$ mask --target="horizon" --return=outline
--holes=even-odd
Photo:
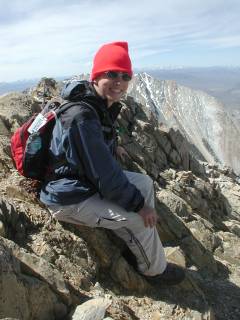
[[[198,0],[194,1],[186,0],[169,0],[168,3],[157,0],[128,1],[124,0],[120,3],[115,0],[69,0],[66,4],[65,0],[54,0],[49,3],[47,0],[36,0],[30,3],[25,3],[19,0],[14,0],[8,3],[0,1],[2,10],[0,14],[0,42],[1,46],[0,59],[0,82],[12,82],[27,79],[46,77],[60,77],[64,74],[73,74],[90,73],[93,58],[95,53],[102,44],[119,40],[128,41],[130,54],[133,64],[133,69],[144,69],[159,68],[163,69],[186,68],[239,67],[240,45],[240,22],[239,18],[240,2],[236,0]]]
[[[148,71],[167,71],[171,72],[184,70],[189,71],[189,70],[194,71],[204,71],[212,69],[218,69],[218,70],[222,69],[226,69],[231,71],[232,69],[237,70],[235,69],[239,69],[240,72],[240,65],[238,66],[215,66],[201,67],[189,66],[185,67],[185,66],[174,67],[168,66],[170,67],[154,67],[142,68],[138,68],[134,70],[133,74],[136,75],[140,73],[144,73],[144,72],[148,73]],[[64,75],[51,76],[41,75],[39,77],[29,78],[24,78],[18,79],[11,81],[1,81],[0,79],[0,84],[8,84],[20,82],[26,82],[39,81],[44,78],[52,78],[55,80],[60,81],[65,80],[81,75],[86,75],[91,74],[89,72],[83,73],[85,72],[82,72],[78,74]]]

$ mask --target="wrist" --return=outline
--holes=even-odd
[[[138,212],[138,214],[140,210],[144,208],[145,204],[145,201],[143,197],[140,203],[139,201],[139,203],[135,208],[134,212]]]

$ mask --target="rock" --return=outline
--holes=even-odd
[[[187,224],[192,234],[208,251],[212,252],[216,251],[214,250],[221,245],[221,241],[219,237],[213,232],[214,228],[211,224],[203,219],[199,219],[198,221],[194,221],[190,222]]]
[[[186,261],[185,256],[183,252],[180,248],[181,247],[165,247],[164,250],[166,255],[167,261],[171,262],[183,267],[184,268],[186,268]]]
[[[7,124],[8,130],[12,132],[16,130],[17,127],[29,118],[32,113],[40,110],[36,105],[36,104],[32,98],[28,95],[21,93],[10,93],[2,97],[0,97],[0,114],[1,118],[5,125]],[[8,134],[9,136],[9,131]]]
[[[156,203],[158,212],[160,213],[159,215],[161,230],[170,237],[169,240],[178,242],[181,248],[189,260],[200,268],[206,268],[213,273],[217,273],[217,266],[212,254],[197,240],[187,227],[178,216],[184,215],[189,215],[187,207],[182,200],[171,192],[167,190],[163,190],[157,193],[157,197],[158,201]]]
[[[69,230],[65,230],[58,222],[57,224],[51,226],[51,232],[46,231],[36,236],[32,240],[32,248],[35,254],[47,261],[51,261],[61,273],[67,277],[68,284],[76,290],[82,289],[88,291],[97,277],[98,267],[98,259],[89,249],[85,241]],[[99,236],[99,241],[101,244],[101,240]],[[69,269],[72,272],[69,274]]]
[[[22,273],[19,260],[13,257],[9,245],[10,242],[0,237],[0,293],[1,297],[0,302],[0,317],[2,318],[7,317],[27,320],[36,319],[45,319],[54,320],[59,309],[62,304],[51,290],[46,282],[44,282],[36,278],[28,276]],[[67,308],[61,307],[62,313],[60,319],[65,317],[67,312]]]
[[[227,221],[223,222],[230,231],[230,232],[235,234],[240,237],[240,223],[238,221],[234,220],[229,220],[231,221]]]
[[[123,257],[117,257],[117,255],[113,261],[113,263],[111,269],[111,274],[114,280],[118,282],[122,286],[127,289],[132,290],[139,292],[143,292],[147,290],[149,287],[148,283],[137,273],[131,268]]]
[[[45,78],[47,77],[43,78],[42,78],[38,84],[31,92],[31,94],[34,100],[39,103],[43,103],[44,101],[48,101],[52,99],[53,97],[57,97],[59,94],[59,88],[57,83],[55,79],[51,78]]]
[[[111,305],[111,301],[107,299],[99,298],[95,299],[93,299],[86,302],[78,306],[74,312],[71,319],[74,320],[100,320],[104,319],[104,316],[107,308]]]
[[[31,253],[31,254],[22,248],[20,248],[15,244],[10,241],[6,240],[5,241],[10,249],[11,248],[13,256],[19,260],[22,272],[28,275],[33,276],[39,278],[45,282],[48,283],[52,290],[58,294],[66,304],[71,304],[71,298],[70,293],[60,272],[52,265],[45,260]]]
[[[172,162],[174,166],[176,166],[180,165],[181,161],[181,159],[179,153],[174,149],[172,149],[169,155],[170,161]]]
[[[225,197],[226,201],[226,208],[228,215],[231,220],[236,220],[240,222],[240,198],[238,192],[240,191],[240,187],[239,184],[235,184],[233,180],[228,178],[223,179],[223,176],[219,177],[221,178],[215,180],[215,184],[216,182],[220,188],[222,195]]]
[[[155,128],[155,130],[153,130],[153,134],[159,146],[164,152],[166,155],[170,154],[172,147],[171,142],[167,133],[162,130],[158,128]]]
[[[221,240],[221,246],[220,246],[216,249],[215,254],[219,257],[229,262],[229,263],[237,265],[239,268],[240,264],[240,258],[239,260],[240,254],[240,240],[239,236],[236,235],[229,232],[223,232],[221,231],[217,233],[217,234]],[[240,283],[240,278],[238,282]]]
[[[3,119],[2,120],[0,116],[0,135],[3,135],[8,136],[9,134],[9,130],[6,124]]]
[[[0,235],[1,237],[5,237],[6,235],[6,233],[4,225],[2,221],[0,219]]]
[[[156,312],[153,312],[151,316],[151,320],[161,320],[162,318],[161,313],[158,311],[154,311]]]
[[[13,318],[3,318],[0,320],[19,320],[21,319]]]

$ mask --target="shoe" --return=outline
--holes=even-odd
[[[145,278],[150,284],[154,286],[159,285],[176,285],[180,283],[184,280],[185,276],[185,272],[183,268],[173,263],[168,263],[166,268],[163,273],[160,274],[155,276],[144,276]]]

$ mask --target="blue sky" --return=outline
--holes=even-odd
[[[134,68],[189,66],[240,66],[240,0],[113,0],[11,0],[0,0],[0,81],[12,81],[23,79],[38,78],[44,76],[54,76],[74,75],[91,71],[92,58],[97,49],[104,43],[120,40],[129,41],[129,48]]]

